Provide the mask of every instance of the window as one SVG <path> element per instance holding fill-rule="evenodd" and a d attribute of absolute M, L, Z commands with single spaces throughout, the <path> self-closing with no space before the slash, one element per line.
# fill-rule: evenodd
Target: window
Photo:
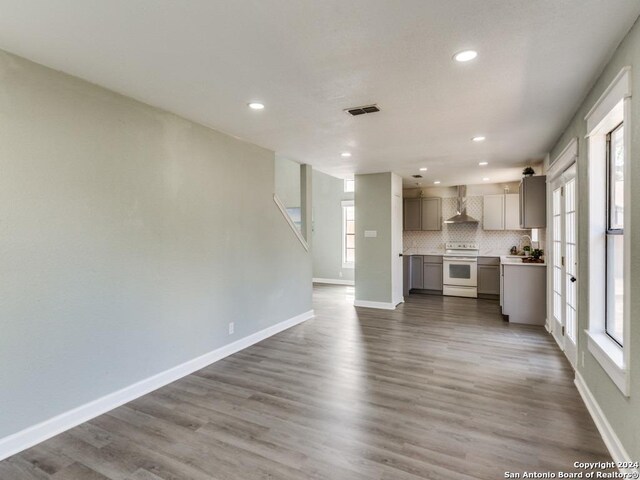
<path fill-rule="evenodd" d="M 628 235 L 624 235 L 624 226 L 629 224 L 629 171 L 630 147 L 628 126 L 631 112 L 631 67 L 624 67 L 586 115 L 588 146 L 588 187 L 587 196 L 589 204 L 588 285 L 588 326 L 587 331 L 588 351 L 626 397 L 630 393 L 630 351 L 628 347 L 630 335 L 630 293 L 629 289 L 630 261 L 630 245 Z"/>
<path fill-rule="evenodd" d="M 344 182 L 344 192 L 354 192 L 355 190 L 355 180 L 349 179 L 345 179 Z"/>
<path fill-rule="evenodd" d="M 353 201 L 345 201 L 342 203 L 343 215 L 343 251 L 342 256 L 343 268 L 353 268 L 355 260 L 355 209 Z"/>
<path fill-rule="evenodd" d="M 607 163 L 607 218 L 606 241 L 606 301 L 605 332 L 617 343 L 621 346 L 623 345 L 624 313 L 624 126 L 621 124 L 607 134 L 606 139 Z"/>

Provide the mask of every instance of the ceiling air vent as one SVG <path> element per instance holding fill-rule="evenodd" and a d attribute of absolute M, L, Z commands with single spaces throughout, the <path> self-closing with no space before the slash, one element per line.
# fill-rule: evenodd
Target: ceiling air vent
<path fill-rule="evenodd" d="M 411 176 L 414 178 L 423 178 L 423 176 L 418 174 L 415 174 Z"/>
<path fill-rule="evenodd" d="M 355 116 L 372 113 L 379 112 L 380 110 L 376 104 L 371 105 L 350 108 L 345 110 L 348 113 L 353 116 Z"/>

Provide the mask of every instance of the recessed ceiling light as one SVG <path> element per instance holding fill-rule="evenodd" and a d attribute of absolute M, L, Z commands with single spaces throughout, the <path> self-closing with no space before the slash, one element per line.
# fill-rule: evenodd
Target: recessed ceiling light
<path fill-rule="evenodd" d="M 261 103 L 257 102 L 250 102 L 252 103 L 248 103 L 249 108 L 253 109 L 254 110 L 261 110 L 265 108 L 265 105 Z"/>
<path fill-rule="evenodd" d="M 427 167 L 423 167 L 418 169 L 421 171 L 427 171 Z"/>
<path fill-rule="evenodd" d="M 437 180 L 432 183 L 436 184 L 438 184 L 442 183 L 438 180 Z"/>
<path fill-rule="evenodd" d="M 341 156 L 345 158 L 351 157 L 353 155 L 349 152 L 344 152 L 340 154 L 342 155 Z"/>
<path fill-rule="evenodd" d="M 481 142 L 485 140 L 487 138 L 484 136 L 476 136 L 471 139 L 475 142 Z"/>
<path fill-rule="evenodd" d="M 472 50 L 464 50 L 466 51 L 461 51 L 455 54 L 453 57 L 456 61 L 461 62 L 467 62 L 476 58 L 478 54 L 476 51 Z"/>
<path fill-rule="evenodd" d="M 479 162 L 479 166 L 484 166 L 488 165 L 488 162 L 484 161 L 483 162 Z"/>
<path fill-rule="evenodd" d="M 491 179 L 489 177 L 485 177 L 484 176 L 483 181 L 488 181 Z"/>

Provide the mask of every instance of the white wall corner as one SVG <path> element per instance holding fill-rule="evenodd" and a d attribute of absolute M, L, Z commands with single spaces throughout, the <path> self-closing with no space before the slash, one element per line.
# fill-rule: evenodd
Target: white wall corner
<path fill-rule="evenodd" d="M 308 311 L 276 324 L 165 371 L 157 374 L 114 392 L 8 436 L 0 439 L 0 461 L 38 444 L 52 437 L 149 393 L 261 341 L 314 317 L 314 310 Z"/>
<path fill-rule="evenodd" d="M 614 462 L 630 462 L 632 461 L 625 448 L 608 421 L 592 393 L 589 389 L 580 373 L 576 370 L 575 384 L 601 436 Z M 628 473 L 635 475 L 640 475 L 640 470 L 636 469 L 620 469 L 621 472 Z M 639 478 L 637 476 L 629 478 Z"/>

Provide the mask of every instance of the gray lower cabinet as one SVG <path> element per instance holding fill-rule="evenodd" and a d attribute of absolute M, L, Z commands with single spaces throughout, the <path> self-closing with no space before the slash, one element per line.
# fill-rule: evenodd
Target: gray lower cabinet
<path fill-rule="evenodd" d="M 403 230 L 408 231 L 417 231 L 421 230 L 421 215 L 422 209 L 421 198 L 404 198 L 403 221 Z"/>
<path fill-rule="evenodd" d="M 503 280 L 502 313 L 509 317 L 509 322 L 539 325 L 544 325 L 546 320 L 546 269 L 545 265 L 529 264 L 504 264 L 503 269 Z"/>
<path fill-rule="evenodd" d="M 411 288 L 411 267 L 410 263 L 412 257 L 404 255 L 403 258 L 403 295 L 407 296 Z"/>
<path fill-rule="evenodd" d="M 411 264 L 411 289 L 423 289 L 423 256 L 419 256 L 413 255 L 410 262 Z"/>
<path fill-rule="evenodd" d="M 500 295 L 500 261 L 499 257 L 480 257 L 478 260 L 477 271 L 478 293 L 480 295 Z"/>
<path fill-rule="evenodd" d="M 426 290 L 443 291 L 443 267 L 442 262 L 438 263 L 434 263 L 425 261 L 423 265 L 423 288 Z"/>

